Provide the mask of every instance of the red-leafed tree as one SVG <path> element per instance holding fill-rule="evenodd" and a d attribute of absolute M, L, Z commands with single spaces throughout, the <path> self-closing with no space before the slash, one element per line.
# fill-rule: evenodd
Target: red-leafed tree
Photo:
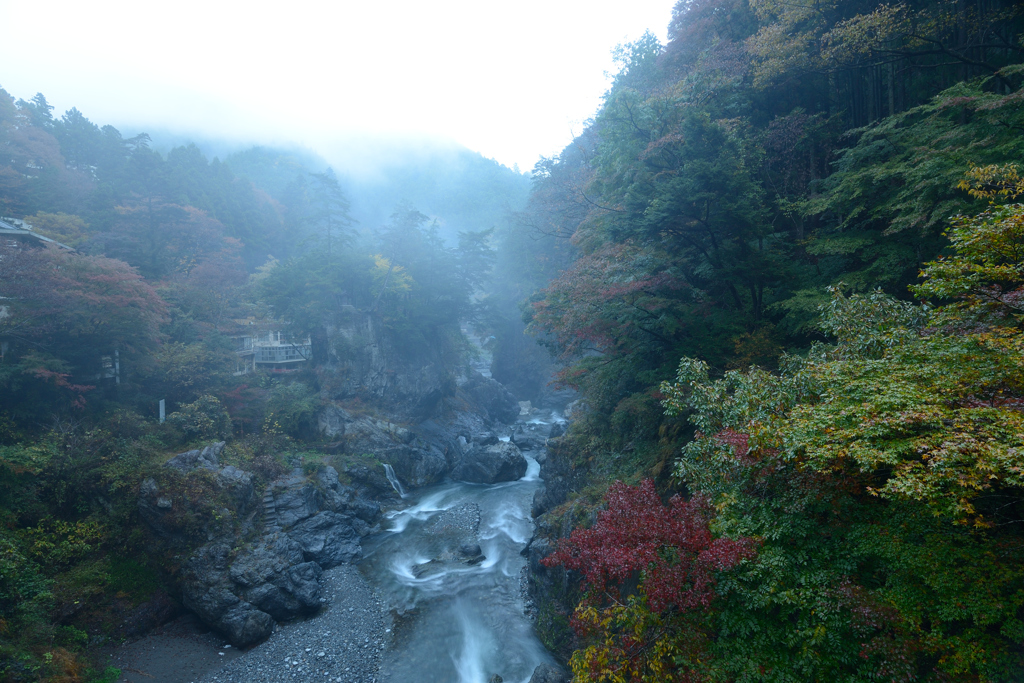
<path fill-rule="evenodd" d="M 573 654 L 572 667 L 583 681 L 689 681 L 701 679 L 699 665 L 708 619 L 716 594 L 717 575 L 754 555 L 754 541 L 714 538 L 710 528 L 711 508 L 704 499 L 685 500 L 676 494 L 664 505 L 650 479 L 634 487 L 616 481 L 607 493 L 608 506 L 589 529 L 576 529 L 568 539 L 562 539 L 556 551 L 541 562 L 547 567 L 560 566 L 582 573 L 587 595 L 578 608 L 573 622 L 578 632 L 593 639 L 591 645 Z M 636 581 L 635 593 L 624 589 Z"/>
<path fill-rule="evenodd" d="M 31 384 L 40 380 L 63 395 L 69 390 L 79 405 L 84 392 L 102 370 L 101 359 L 117 351 L 122 367 L 152 351 L 159 342 L 159 327 L 166 315 L 165 303 L 144 279 L 125 263 L 104 257 L 83 255 L 54 247 L 42 248 L 9 247 L 0 245 L 0 292 L 4 313 L 0 318 L 0 337 L 5 343 L 4 358 L 0 373 L 0 382 L 6 386 L 5 394 L 15 397 L 12 415 L 39 408 L 31 405 L 35 394 Z M 46 402 L 46 396 L 40 395 L 37 400 Z"/>
<path fill-rule="evenodd" d="M 194 207 L 164 201 L 159 198 L 135 196 L 117 208 L 119 216 L 112 229 L 101 237 L 105 252 L 133 265 L 149 278 L 165 278 L 173 274 L 188 274 L 200 263 L 219 254 L 231 251 L 238 246 L 225 241 L 224 226 L 205 212 Z"/>

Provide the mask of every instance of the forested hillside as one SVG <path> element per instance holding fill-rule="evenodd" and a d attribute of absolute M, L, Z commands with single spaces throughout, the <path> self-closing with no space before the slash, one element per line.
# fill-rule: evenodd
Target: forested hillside
<path fill-rule="evenodd" d="M 354 355 L 385 341 L 393 353 L 383 369 L 394 375 L 397 361 L 430 365 L 439 383 L 465 371 L 470 354 L 460 327 L 496 314 L 479 297 L 509 211 L 523 207 L 527 188 L 523 175 L 466 150 L 408 161 L 390 176 L 341 177 L 313 155 L 255 146 L 211 161 L 192 143 L 157 153 L 144 133 L 126 139 L 112 126 L 99 127 L 74 108 L 57 118 L 42 94 L 25 102 L 0 91 L 0 217 L 6 222 L 0 256 L 0 680 L 114 680 L 98 659 L 103 647 L 126 637 L 136 637 L 175 614 L 182 561 L 223 517 L 216 480 L 172 477 L 169 491 L 189 502 L 174 527 L 185 545 L 170 550 L 138 517 L 139 484 L 151 476 L 164 482 L 169 455 L 227 438 L 226 462 L 248 471 L 260 487 L 304 461 L 314 473 L 326 457 L 316 419 L 324 403 L 355 382 L 348 397 L 360 415 L 380 410 L 349 370 Z M 252 339 L 310 341 L 308 356 L 287 372 L 252 371 Z M 354 319 L 370 321 L 375 338 L 345 341 Z M 167 422 L 158 421 L 160 400 L 166 404 Z"/>
<path fill-rule="evenodd" d="M 592 120 L 564 151 L 524 174 L 463 150 L 416 151 L 379 165 L 372 176 L 337 170 L 312 153 L 255 147 L 210 160 L 195 144 L 156 150 L 148 137 L 96 125 L 75 108 L 57 117 L 43 95 L 21 101 L 0 89 L 0 217 L 10 224 L 0 248 L 0 680 L 117 680 L 97 657 L 105 645 L 142 634 L 177 612 L 185 558 L 217 537 L 236 555 L 261 542 L 258 510 L 243 524 L 222 473 L 237 468 L 255 500 L 286 472 L 311 480 L 336 465 L 334 485 L 356 486 L 344 464 L 391 495 L 375 448 L 395 450 L 421 484 L 458 470 L 453 454 L 503 447 L 466 396 L 514 419 L 517 399 L 565 411 L 569 430 L 548 440 L 533 510 L 537 533 L 526 551 L 538 632 L 551 652 L 570 664 L 577 681 L 1018 681 L 1024 679 L 1024 180 L 1024 8 L 1011 0 L 875 1 L 680 0 L 665 45 L 649 34 L 615 52 L 619 69 Z M 241 360 L 258 335 L 307 354 L 285 372 L 258 370 Z M 173 454 L 221 441 L 216 469 L 168 470 Z M 475 373 L 468 326 L 494 356 L 490 372 L 516 395 Z M 474 424 L 449 433 L 434 420 L 443 413 Z"/>
<path fill-rule="evenodd" d="M 666 46 L 650 36 L 619 50 L 620 70 L 592 124 L 559 156 L 538 165 L 526 223 L 572 251 L 572 261 L 532 298 L 528 327 L 566 363 L 558 379 L 582 392 L 568 436 L 554 442 L 552 469 L 575 481 L 573 492 L 542 500 L 534 590 L 550 607 L 539 619 L 549 646 L 570 654 L 578 681 L 720 681 L 1019 680 L 1024 670 L 1024 560 L 1021 399 L 1021 164 L 1024 160 L 1024 13 L 1011 2 L 788 3 L 765 0 L 678 2 Z"/>

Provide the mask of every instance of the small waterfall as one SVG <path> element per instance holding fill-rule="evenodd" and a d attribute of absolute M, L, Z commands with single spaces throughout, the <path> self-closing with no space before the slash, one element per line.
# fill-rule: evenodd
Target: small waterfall
<path fill-rule="evenodd" d="M 383 465 L 388 480 L 391 484 L 396 493 L 398 493 L 403 499 L 407 496 L 391 465 L 385 462 Z"/>

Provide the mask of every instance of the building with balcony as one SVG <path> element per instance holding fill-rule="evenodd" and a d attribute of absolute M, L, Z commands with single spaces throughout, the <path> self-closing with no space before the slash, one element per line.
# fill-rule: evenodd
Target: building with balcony
<path fill-rule="evenodd" d="M 284 372 L 296 369 L 312 357 L 311 340 L 307 337 L 303 339 L 291 339 L 281 332 L 276 330 L 264 331 L 253 330 L 251 333 L 236 335 L 236 366 L 235 375 L 249 374 L 259 368 L 273 372 Z"/>

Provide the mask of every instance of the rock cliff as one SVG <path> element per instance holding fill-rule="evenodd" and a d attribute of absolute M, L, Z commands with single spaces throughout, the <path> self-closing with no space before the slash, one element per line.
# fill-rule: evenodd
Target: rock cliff
<path fill-rule="evenodd" d="M 220 466 L 218 458 L 225 446 L 222 442 L 175 456 L 164 466 L 173 473 L 163 487 L 153 477 L 143 481 L 137 506 L 141 517 L 164 545 L 181 548 L 190 545 L 181 524 L 182 507 L 189 505 L 187 491 L 205 483 L 219 508 L 202 531 L 207 540 L 189 553 L 179 570 L 178 583 L 182 604 L 238 646 L 247 646 L 263 640 L 272 632 L 275 621 L 317 611 L 321 604 L 319 578 L 322 570 L 361 558 L 360 538 L 373 530 L 381 515 L 380 504 L 366 496 L 373 478 L 369 472 L 353 471 L 351 479 L 364 482 L 362 487 L 342 484 L 334 467 L 322 467 L 309 477 L 299 468 L 270 482 L 261 499 L 257 497 L 251 474 L 230 466 Z"/>

